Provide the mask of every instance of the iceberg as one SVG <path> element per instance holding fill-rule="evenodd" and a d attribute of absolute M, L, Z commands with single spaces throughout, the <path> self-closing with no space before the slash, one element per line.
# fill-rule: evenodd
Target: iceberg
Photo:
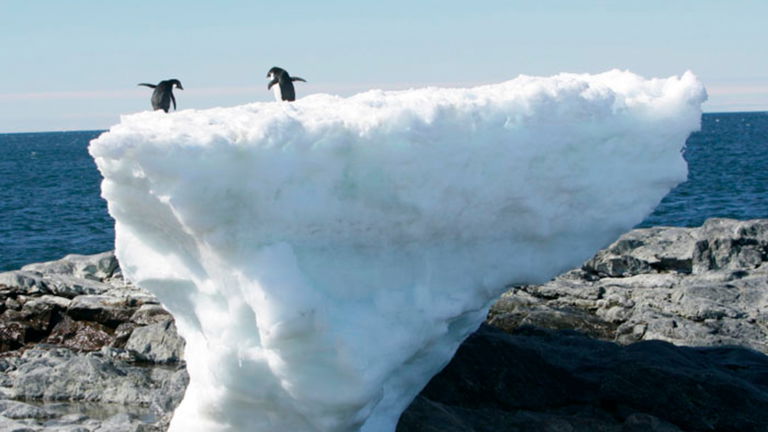
<path fill-rule="evenodd" d="M 471 88 L 427 88 L 404 91 L 371 91 L 346 98 L 317 93 L 292 103 L 255 103 L 236 107 L 132 114 L 90 143 L 89 150 L 103 176 L 102 194 L 115 221 L 116 253 L 126 278 L 154 293 L 174 316 L 186 343 L 185 356 L 192 382 L 170 425 L 171 431 L 336 431 L 392 432 L 402 411 L 434 375 L 446 365 L 461 342 L 480 325 L 494 299 L 510 284 L 541 283 L 580 263 L 645 218 L 672 187 L 686 179 L 687 169 L 681 151 L 689 134 L 699 128 L 705 88 L 691 72 L 665 79 L 647 79 L 616 69 L 599 75 L 563 74 L 551 77 L 521 76 L 508 82 Z"/>

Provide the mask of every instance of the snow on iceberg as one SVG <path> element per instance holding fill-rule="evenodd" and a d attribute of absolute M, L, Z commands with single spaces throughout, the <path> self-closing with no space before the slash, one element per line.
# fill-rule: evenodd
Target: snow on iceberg
<path fill-rule="evenodd" d="M 650 81 L 628 72 L 612 71 L 598 75 L 563 74 L 549 78 L 521 77 L 505 83 L 466 89 L 429 88 L 395 92 L 373 91 L 346 98 L 315 94 L 292 104 L 267 103 L 176 113 L 146 112 L 128 116 L 90 144 L 90 151 L 104 177 L 102 193 L 116 222 L 116 251 L 126 277 L 156 294 L 177 319 L 179 331 L 187 341 L 185 356 L 192 381 L 171 425 L 171 431 L 394 431 L 399 415 L 431 377 L 447 363 L 462 340 L 482 322 L 489 306 L 508 283 L 540 283 L 579 263 L 643 219 L 671 188 L 686 178 L 687 168 L 680 152 L 689 133 L 698 129 L 705 90 L 693 74 Z"/>

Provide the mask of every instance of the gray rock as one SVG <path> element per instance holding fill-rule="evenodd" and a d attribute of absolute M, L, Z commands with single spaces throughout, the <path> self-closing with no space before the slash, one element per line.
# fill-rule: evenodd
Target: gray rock
<path fill-rule="evenodd" d="M 5 290 L 9 291 L 12 289 L 16 292 L 22 292 L 32 294 L 38 293 L 39 294 L 50 292 L 41 274 L 36 272 L 26 271 L 20 271 L 12 271 L 0 273 L 0 286 L 4 286 Z"/>
<path fill-rule="evenodd" d="M 102 294 L 109 290 L 111 287 L 108 283 L 89 279 L 81 278 L 75 276 L 59 274 L 51 274 L 45 276 L 44 281 L 45 285 L 50 292 L 56 295 L 68 298 L 73 298 L 82 295 L 97 295 Z"/>
<path fill-rule="evenodd" d="M 173 319 L 170 313 L 158 304 L 142 304 L 131 317 L 130 321 L 139 325 L 146 325 L 158 323 Z"/>
<path fill-rule="evenodd" d="M 24 266 L 21 270 L 35 272 L 48 275 L 56 275 L 71 276 L 75 278 L 102 281 L 111 277 L 118 267 L 118 263 L 113 251 L 110 251 L 93 255 L 82 255 L 74 254 L 68 255 L 59 260 L 41 263 L 35 263 Z"/>
<path fill-rule="evenodd" d="M 691 273 L 695 241 L 690 229 L 670 227 L 655 227 L 644 229 L 638 229 L 629 232 L 607 248 L 599 252 L 582 267 L 585 272 L 605 277 L 625 277 L 639 274 L 657 272 L 668 272 Z"/>
<path fill-rule="evenodd" d="M 139 359 L 143 361 L 147 361 L 157 363 L 174 363 L 182 360 L 185 343 L 183 339 L 178 336 L 173 320 L 167 320 L 165 321 L 148 325 L 134 329 L 126 344 L 125 348 Z"/>
<path fill-rule="evenodd" d="M 174 388 L 156 380 L 170 377 L 170 375 L 154 375 L 151 368 L 131 366 L 121 361 L 105 357 L 99 353 L 88 353 L 84 355 L 78 355 L 68 349 L 58 348 L 48 349 L 28 349 L 22 357 L 23 362 L 14 370 L 7 373 L 11 378 L 10 396 L 17 399 L 60 401 L 85 401 L 140 405 L 152 405 L 160 396 L 155 394 L 160 387 Z"/>
<path fill-rule="evenodd" d="M 699 228 L 668 228 L 660 227 L 631 231 L 587 262 L 582 268 L 572 270 L 543 285 L 513 287 L 491 309 L 488 322 L 509 331 L 520 325 L 529 324 L 552 329 L 573 328 L 599 338 L 627 344 L 642 340 L 663 340 L 680 345 L 699 346 L 740 345 L 768 353 L 768 240 L 768 220 L 739 221 L 726 219 L 712 219 Z"/>
<path fill-rule="evenodd" d="M 757 268 L 765 261 L 768 254 L 768 223 L 764 220 L 738 221 L 730 219 L 715 218 L 707 220 L 698 231 L 698 237 L 693 256 L 693 269 L 696 273 L 717 270 L 743 270 L 747 271 Z"/>
<path fill-rule="evenodd" d="M 15 289 L 28 294 L 35 295 L 50 293 L 58 296 L 70 298 L 80 295 L 94 295 L 101 294 L 116 286 L 123 285 L 122 278 L 115 280 L 118 263 L 112 251 L 99 254 L 86 256 L 82 255 L 69 255 L 59 260 L 42 263 L 29 264 L 20 270 L 0 273 L 0 285 L 10 289 Z"/>
<path fill-rule="evenodd" d="M 1 415 L 0 416 L 0 430 L 4 432 L 37 432 L 41 431 L 41 427 L 34 427 L 19 421 L 7 418 Z"/>
<path fill-rule="evenodd" d="M 127 304 L 132 307 L 139 307 L 145 304 L 159 304 L 158 299 L 152 294 L 135 286 L 128 284 L 122 284 L 122 280 L 116 280 L 112 279 L 110 282 L 110 289 L 104 294 L 110 297 L 122 299 Z"/>
<path fill-rule="evenodd" d="M 41 432 L 91 432 L 100 425 L 97 421 L 96 424 L 91 427 L 87 427 L 83 425 L 77 425 L 55 426 L 49 426 L 44 428 Z"/>
<path fill-rule="evenodd" d="M 48 419 L 55 415 L 51 412 L 42 408 L 22 402 L 9 400 L 0 400 L 0 415 L 10 419 Z"/>

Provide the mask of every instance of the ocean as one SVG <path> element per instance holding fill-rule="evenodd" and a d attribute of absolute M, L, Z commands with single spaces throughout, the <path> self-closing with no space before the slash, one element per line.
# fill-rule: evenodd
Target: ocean
<path fill-rule="evenodd" d="M 112 249 L 114 245 L 113 221 L 108 215 L 105 202 L 100 196 L 100 175 L 87 150 L 88 142 L 104 131 L 0 134 L 0 151 L 3 155 L 0 165 L 0 271 L 16 269 L 27 263 L 58 259 L 69 253 L 90 254 Z M 693 134 L 688 140 L 684 154 L 689 166 L 689 179 L 670 192 L 653 212 L 638 227 L 663 225 L 682 226 L 698 226 L 709 217 L 726 217 L 743 219 L 768 218 L 768 112 L 703 114 L 701 131 Z"/>

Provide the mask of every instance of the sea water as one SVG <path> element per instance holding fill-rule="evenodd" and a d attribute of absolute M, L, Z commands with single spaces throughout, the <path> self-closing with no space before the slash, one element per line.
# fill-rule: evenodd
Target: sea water
<path fill-rule="evenodd" d="M 69 253 L 90 254 L 112 249 L 114 245 L 113 223 L 100 196 L 100 174 L 87 150 L 88 142 L 103 131 L 63 132 L 0 134 L 0 271 L 16 269 L 27 263 L 57 259 Z M 697 226 L 710 217 L 728 217 L 742 219 L 768 218 L 768 112 L 703 114 L 702 131 L 693 134 L 688 140 L 684 154 L 689 166 L 689 179 L 666 196 L 653 213 L 639 225 L 643 227 L 660 225 Z"/>

